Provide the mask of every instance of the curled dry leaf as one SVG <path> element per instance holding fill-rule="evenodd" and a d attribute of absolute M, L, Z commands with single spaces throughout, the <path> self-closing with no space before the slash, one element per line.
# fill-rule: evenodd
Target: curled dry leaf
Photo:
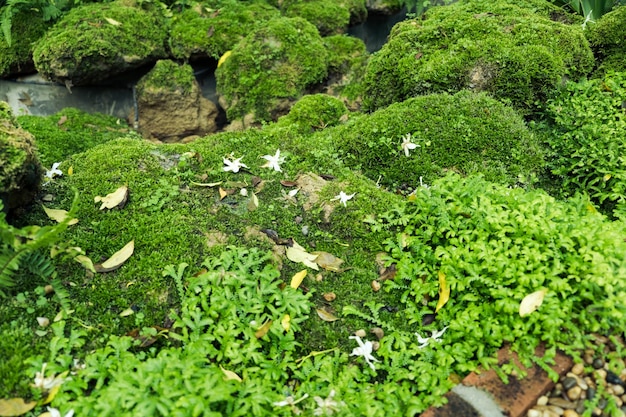
<path fill-rule="evenodd" d="M 259 206 L 259 201 L 255 193 L 252 193 L 252 194 L 249 201 L 248 202 L 247 207 L 248 211 L 255 211 Z"/>
<path fill-rule="evenodd" d="M 379 274 L 379 281 L 392 280 L 395 278 L 397 272 L 396 265 L 395 263 L 387 267 L 384 267 L 380 269 Z"/>
<path fill-rule="evenodd" d="M 33 401 L 27 403 L 21 398 L 12 398 L 10 399 L 0 399 L 0 416 L 5 417 L 16 416 L 20 416 L 26 413 L 34 408 L 37 404 L 37 402 Z"/>
<path fill-rule="evenodd" d="M 293 246 L 286 248 L 286 255 L 289 260 L 296 262 L 302 263 L 307 266 L 315 270 L 319 270 L 319 266 L 315 262 L 317 255 L 309 253 L 294 240 L 293 241 Z"/>
<path fill-rule="evenodd" d="M 94 273 L 96 272 L 93 263 L 91 259 L 85 255 L 78 255 L 74 257 L 74 260 L 79 263 L 86 269 Z"/>
<path fill-rule="evenodd" d="M 242 378 L 238 376 L 235 372 L 228 370 L 224 369 L 221 365 L 220 368 L 224 374 L 225 376 L 225 380 L 234 380 L 240 382 L 242 382 Z"/>
<path fill-rule="evenodd" d="M 104 262 L 102 264 L 98 264 L 94 266 L 96 271 L 101 273 L 105 272 L 109 272 L 117 269 L 133 254 L 134 250 L 134 239 L 128 243 L 121 249 Z"/>
<path fill-rule="evenodd" d="M 190 184 L 195 186 L 206 187 L 210 187 L 210 188 L 218 186 L 222 184 L 222 182 L 206 183 L 202 183 L 191 181 L 190 180 Z"/>
<path fill-rule="evenodd" d="M 384 337 L 384 333 L 383 329 L 379 327 L 375 327 L 370 330 L 370 332 L 376 336 L 378 340 L 382 339 Z"/>
<path fill-rule="evenodd" d="M 319 317 L 324 321 L 329 322 L 333 322 L 339 320 L 339 318 L 334 315 L 333 314 L 322 309 L 316 309 L 316 311 Z"/>
<path fill-rule="evenodd" d="M 445 274 L 439 270 L 438 274 L 439 282 L 439 299 L 436 307 L 435 312 L 436 313 L 448 302 L 450 294 L 450 288 L 446 281 Z"/>
<path fill-rule="evenodd" d="M 323 297 L 326 301 L 331 302 L 335 300 L 336 298 L 336 294 L 333 292 L 328 292 L 330 293 L 325 293 L 324 292 Z"/>
<path fill-rule="evenodd" d="M 131 308 L 127 308 L 118 315 L 121 317 L 126 317 L 134 314 L 134 310 Z"/>
<path fill-rule="evenodd" d="M 520 316 L 524 317 L 530 314 L 538 309 L 542 304 L 544 297 L 547 292 L 547 289 L 543 289 L 532 293 L 524 297 L 520 304 L 519 311 Z"/>
<path fill-rule="evenodd" d="M 272 320 L 268 320 L 255 332 L 255 336 L 257 339 L 261 338 L 267 334 L 272 324 Z"/>
<path fill-rule="evenodd" d="M 366 331 L 363 329 L 357 329 L 359 330 L 355 331 L 354 335 L 361 338 L 365 338 L 366 336 Z"/>
<path fill-rule="evenodd" d="M 43 208 L 47 216 L 58 223 L 61 223 L 66 220 L 68 213 L 66 210 L 56 209 L 51 209 L 46 207 L 42 205 Z M 68 223 L 68 225 L 73 225 L 77 223 L 78 223 L 79 219 L 71 219 Z"/>
<path fill-rule="evenodd" d="M 300 285 L 307 274 L 307 270 L 305 269 L 306 270 L 302 270 L 294 275 L 291 280 L 290 286 L 295 289 L 297 289 Z"/>
<path fill-rule="evenodd" d="M 317 256 L 315 262 L 321 267 L 326 270 L 336 272 L 340 272 L 340 266 L 344 261 L 327 252 L 321 251 L 312 252 L 312 254 Z"/>
<path fill-rule="evenodd" d="M 295 181 L 282 180 L 280 181 L 281 185 L 282 185 L 286 187 L 294 187 L 298 185 L 299 184 Z"/>
<path fill-rule="evenodd" d="M 377 280 L 373 280 L 371 283 L 371 286 L 374 292 L 378 292 L 381 288 L 381 284 Z"/>
<path fill-rule="evenodd" d="M 105 20 L 110 24 L 114 26 L 120 26 L 121 24 L 120 22 L 108 17 L 105 17 Z"/>
<path fill-rule="evenodd" d="M 113 192 L 103 197 L 99 196 L 94 197 L 94 202 L 102 202 L 99 210 L 118 208 L 123 208 L 127 201 L 129 193 L 128 186 L 122 186 Z"/>

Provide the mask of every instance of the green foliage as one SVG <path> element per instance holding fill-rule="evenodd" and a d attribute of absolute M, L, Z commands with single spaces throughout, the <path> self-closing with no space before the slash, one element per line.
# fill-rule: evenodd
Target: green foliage
<path fill-rule="evenodd" d="M 315 25 L 322 36 L 332 35 L 345 32 L 350 20 L 350 11 L 347 4 L 333 0 L 315 0 L 306 2 L 298 1 L 284 1 L 281 7 L 285 16 L 290 17 L 300 17 L 305 19 Z"/>
<path fill-rule="evenodd" d="M 543 138 L 549 150 L 547 157 L 548 169 L 553 176 L 550 180 L 555 193 L 562 197 L 567 197 L 579 192 L 588 193 L 592 200 L 599 205 L 604 212 L 622 216 L 626 213 L 626 125 L 623 108 L 626 97 L 626 73 L 608 73 L 603 80 L 584 81 L 579 83 L 569 82 L 556 97 L 547 103 L 545 114 L 547 119 L 540 127 L 543 132 Z"/>
<path fill-rule="evenodd" d="M 167 179 L 161 178 L 159 180 L 158 187 L 154 189 L 149 198 L 143 201 L 140 206 L 154 212 L 163 210 L 164 206 L 171 204 L 180 193 L 178 185 L 170 183 Z"/>
<path fill-rule="evenodd" d="M 552 0 L 553 3 L 563 7 L 567 7 L 584 17 L 588 20 L 593 21 L 600 19 L 604 15 L 612 10 L 617 5 L 622 5 L 626 4 L 626 1 L 622 0 Z"/>
<path fill-rule="evenodd" d="M 596 70 L 594 75 L 600 76 L 606 72 L 615 71 L 626 71 L 626 47 L 623 41 L 626 31 L 626 7 L 620 6 L 611 11 L 595 22 L 586 24 L 585 34 L 594 52 L 596 59 Z"/>
<path fill-rule="evenodd" d="M 338 124 L 342 116 L 347 116 L 348 111 L 344 103 L 340 100 L 334 97 L 324 94 L 313 94 L 302 97 L 290 110 L 289 114 L 279 119 L 279 125 L 295 125 L 300 132 L 307 133 Z"/>
<path fill-rule="evenodd" d="M 578 79 L 593 69 L 593 56 L 580 25 L 570 25 L 565 12 L 547 2 L 528 1 L 513 4 L 507 1 L 488 2 L 469 0 L 430 9 L 421 20 L 414 19 L 401 22 L 393 28 L 388 41 L 369 61 L 364 80 L 363 104 L 366 109 L 373 110 L 419 95 L 437 92 L 454 92 L 467 88 L 477 91 L 485 91 L 526 113 L 531 113 L 559 86 L 563 78 Z"/>
<path fill-rule="evenodd" d="M 57 19 L 63 14 L 80 2 L 80 0 L 13 0 L 0 0 L 0 27 L 6 43 L 11 46 L 13 41 L 12 30 L 14 20 L 18 14 L 28 11 L 37 11 L 41 16 L 44 22 L 52 21 Z"/>
<path fill-rule="evenodd" d="M 366 117 L 352 119 L 334 129 L 318 132 L 319 136 L 327 136 L 345 163 L 353 169 L 361 170 L 369 178 L 395 190 L 399 188 L 408 191 L 420 185 L 420 176 L 426 185 L 449 170 L 464 174 L 481 173 L 489 180 L 513 184 L 520 180 L 519 176 L 530 178 L 543 168 L 541 152 L 536 138 L 531 134 L 518 114 L 485 94 L 463 91 L 455 95 L 437 94 L 413 98 L 378 111 Z M 406 156 L 401 146 L 408 133 L 416 147 Z"/>

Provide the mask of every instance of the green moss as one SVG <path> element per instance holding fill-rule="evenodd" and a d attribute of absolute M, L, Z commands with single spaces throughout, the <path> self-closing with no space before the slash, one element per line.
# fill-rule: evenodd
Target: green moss
<path fill-rule="evenodd" d="M 584 33 L 589 41 L 598 62 L 598 69 L 596 73 L 599 76 L 607 72 L 614 71 L 626 71 L 626 44 L 623 39 L 626 35 L 626 7 L 621 6 L 604 15 L 596 23 L 588 23 Z"/>
<path fill-rule="evenodd" d="M 364 42 L 358 38 L 344 35 L 335 35 L 322 38 L 329 53 L 329 71 L 342 74 L 347 74 L 352 67 L 356 65 L 363 65 L 366 61 L 368 56 Z"/>
<path fill-rule="evenodd" d="M 303 1 L 293 0 L 283 4 L 284 14 L 288 17 L 300 17 L 305 19 L 316 26 L 322 36 L 341 33 L 345 32 L 350 21 L 350 11 L 346 4 L 337 2 L 334 0 L 323 0 Z"/>
<path fill-rule="evenodd" d="M 210 7 L 205 7 L 200 5 L 176 15 L 173 19 L 169 42 L 171 52 L 174 57 L 181 59 L 185 59 L 207 57 L 218 58 L 227 51 L 231 50 L 237 42 L 272 18 L 279 16 L 279 12 L 276 8 L 261 2 L 254 2 L 250 4 L 243 4 L 237 1 L 220 1 Z"/>
<path fill-rule="evenodd" d="M 159 60 L 150 72 L 143 77 L 137 85 L 137 89 L 140 94 L 145 90 L 152 90 L 157 91 L 161 90 L 174 91 L 187 95 L 191 92 L 195 82 L 196 82 L 192 67 L 189 65 L 180 65 L 173 61 L 169 60 Z"/>
<path fill-rule="evenodd" d="M 53 80 L 62 82 L 71 81 L 74 86 L 104 79 L 132 68 L 140 66 L 166 56 L 165 44 L 168 28 L 165 19 L 156 12 L 148 12 L 137 8 L 125 6 L 115 2 L 104 4 L 87 4 L 73 9 L 57 22 L 35 46 L 33 55 L 36 68 L 42 75 Z"/>
<path fill-rule="evenodd" d="M 33 43 L 41 38 L 50 25 L 44 22 L 39 13 L 30 11 L 17 13 L 12 19 L 12 26 L 11 30 L 12 36 L 11 45 L 9 46 L 4 38 L 4 36 L 0 37 L 0 77 L 6 77 L 16 73 L 26 73 L 34 70 L 34 64 L 32 58 Z"/>
<path fill-rule="evenodd" d="M 90 114 L 74 108 L 66 108 L 55 114 L 47 117 L 33 116 L 18 116 L 17 120 L 22 127 L 34 135 L 39 158 L 44 166 L 50 167 L 53 163 L 64 161 L 72 155 L 82 152 L 97 145 L 127 134 L 129 129 L 126 123 L 117 118 L 102 114 Z"/>
<path fill-rule="evenodd" d="M 327 73 L 327 53 L 321 38 L 313 25 L 301 18 L 278 18 L 270 21 L 258 30 L 250 34 L 233 48 L 232 53 L 216 71 L 217 89 L 226 108 L 229 119 L 240 117 L 248 113 L 254 113 L 258 120 L 269 120 L 273 118 L 272 109 L 282 101 L 298 99 L 304 92 L 306 87 L 322 81 Z"/>
<path fill-rule="evenodd" d="M 346 115 L 348 111 L 344 103 L 340 100 L 331 96 L 323 94 L 315 94 L 305 96 L 295 103 L 288 115 L 284 116 L 279 119 L 279 125 L 295 125 L 305 133 L 309 133 L 316 129 L 321 129 L 338 124 L 342 116 Z"/>
<path fill-rule="evenodd" d="M 593 56 L 579 24 L 570 25 L 551 20 L 560 16 L 551 14 L 556 9 L 547 3 L 533 2 L 529 4 L 514 5 L 508 2 L 485 3 L 480 1 L 470 0 L 428 10 L 425 20 L 410 20 L 399 23 L 394 27 L 387 43 L 369 62 L 365 78 L 363 103 L 366 109 L 376 109 L 413 96 L 435 92 L 452 92 L 467 88 L 488 92 L 500 99 L 511 102 L 516 108 L 526 113 L 534 111 L 561 83 L 563 78 L 577 79 L 588 73 L 593 65 Z M 543 4 L 542 8 L 530 7 L 535 4 Z"/>
<path fill-rule="evenodd" d="M 528 177 L 539 172 L 543 166 L 541 152 L 536 139 L 529 131 L 519 114 L 485 94 L 462 91 L 455 95 L 437 94 L 418 97 L 382 109 L 366 117 L 353 120 L 331 131 L 322 131 L 319 135 L 328 135 L 330 143 L 335 143 L 340 155 L 348 166 L 361 170 L 370 178 L 394 189 L 406 187 L 410 190 L 420 185 L 420 180 L 428 184 L 448 171 L 458 172 L 464 175 L 480 173 L 492 181 L 513 184 L 519 180 L 518 176 Z M 408 133 L 418 147 L 410 151 L 409 158 L 404 153 L 400 145 Z"/>

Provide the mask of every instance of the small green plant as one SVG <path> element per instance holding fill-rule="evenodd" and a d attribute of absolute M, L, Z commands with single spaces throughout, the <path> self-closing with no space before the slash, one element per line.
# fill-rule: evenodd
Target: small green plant
<path fill-rule="evenodd" d="M 597 20 L 605 14 L 611 11 L 615 6 L 626 4 L 626 1 L 622 0 L 552 0 L 554 4 L 571 9 L 578 14 L 584 16 L 586 20 L 584 21 L 593 21 Z"/>
<path fill-rule="evenodd" d="M 159 179 L 159 184 L 150 197 L 150 198 L 142 202 L 140 206 L 154 212 L 163 211 L 164 206 L 172 202 L 180 193 L 178 185 L 170 183 L 166 178 Z"/>
<path fill-rule="evenodd" d="M 185 293 L 183 279 L 185 269 L 189 266 L 187 263 L 179 263 L 177 270 L 174 265 L 168 265 L 164 268 L 163 275 L 164 277 L 169 276 L 173 278 L 175 282 L 178 294 L 181 301 L 184 299 Z"/>
<path fill-rule="evenodd" d="M 34 10 L 40 12 L 44 21 L 52 21 L 57 19 L 64 13 L 81 0 L 75 2 L 72 0 L 0 0 L 0 8 L 2 11 L 0 15 L 0 26 L 6 42 L 10 47 L 12 43 L 12 23 L 14 16 L 21 12 Z"/>

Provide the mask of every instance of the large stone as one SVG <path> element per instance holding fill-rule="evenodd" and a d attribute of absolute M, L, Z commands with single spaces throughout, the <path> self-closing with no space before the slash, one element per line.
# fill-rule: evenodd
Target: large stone
<path fill-rule="evenodd" d="M 167 56 L 165 45 L 168 33 L 164 17 L 157 12 L 152 12 L 124 5 L 118 2 L 108 3 L 87 4 L 71 10 L 36 44 L 33 54 L 36 69 L 45 77 L 54 81 L 64 83 L 69 86 L 91 84 L 156 61 Z"/>
<path fill-rule="evenodd" d="M 20 128 L 15 119 L 8 104 L 0 101 L 0 197 L 6 209 L 11 210 L 30 203 L 38 192 L 43 170 L 36 154 L 34 137 L 28 132 Z"/>
<path fill-rule="evenodd" d="M 163 142 L 176 142 L 196 136 L 201 136 L 217 131 L 216 119 L 218 114 L 217 105 L 202 96 L 200 88 L 194 77 L 192 68 L 188 65 L 181 65 L 169 60 L 163 60 L 157 62 L 154 68 L 145 76 L 141 79 L 137 86 L 137 93 L 138 121 L 133 110 L 128 120 L 132 124 L 137 123 L 138 130 L 146 138 Z"/>

